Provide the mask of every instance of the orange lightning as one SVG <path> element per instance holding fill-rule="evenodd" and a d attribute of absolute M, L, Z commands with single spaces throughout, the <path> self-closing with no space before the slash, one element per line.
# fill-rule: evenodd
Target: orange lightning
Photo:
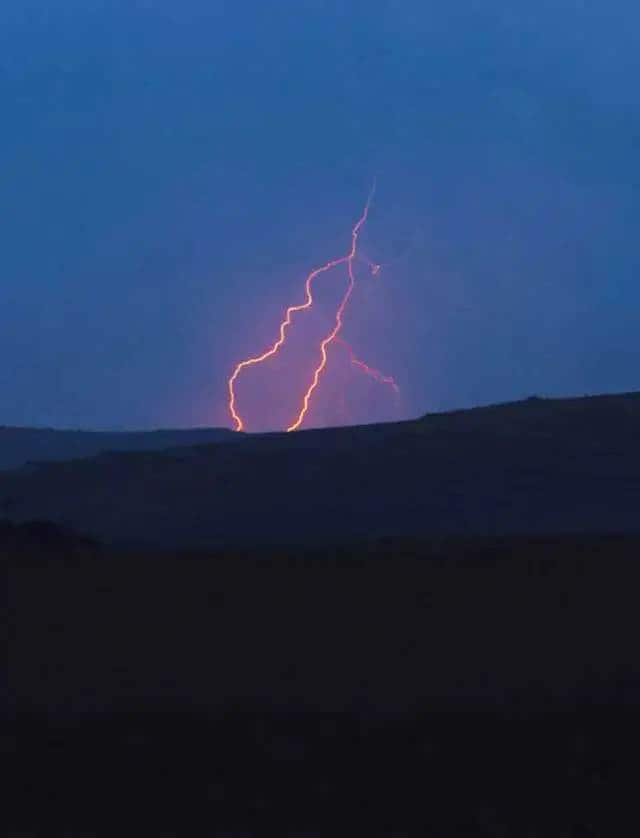
<path fill-rule="evenodd" d="M 401 393 L 398 385 L 393 377 L 385 375 L 379 370 L 370 366 L 363 361 L 357 358 L 351 346 L 343 339 L 339 337 L 335 339 L 346 348 L 350 355 L 351 364 L 359 369 L 367 375 L 379 382 L 390 386 L 398 396 Z"/>
<path fill-rule="evenodd" d="M 353 268 L 353 263 L 357 254 L 357 247 L 360 231 L 366 222 L 375 190 L 375 182 L 363 211 L 352 231 L 352 243 L 350 253 L 342 260 L 347 262 L 348 274 L 348 281 L 347 288 L 336 313 L 335 324 L 332 330 L 323 340 L 320 345 L 321 360 L 313 375 L 312 381 L 304 396 L 301 408 L 295 421 L 287 428 L 288 432 L 296 430 L 301 426 L 308 410 L 311 398 L 319 383 L 320 378 L 327 364 L 327 348 L 337 337 L 342 329 L 343 321 L 343 316 L 351 296 L 355 283 L 355 276 Z"/>
<path fill-rule="evenodd" d="M 309 309 L 313 306 L 313 282 L 316 277 L 341 265 L 347 264 L 349 279 L 346 292 L 337 310 L 335 326 L 320 345 L 321 363 L 315 371 L 311 384 L 304 396 L 300 410 L 294 423 L 286 429 L 291 432 L 300 427 L 309 408 L 311 397 L 318 384 L 327 362 L 327 348 L 339 333 L 342 326 L 342 317 L 349 301 L 355 282 L 353 263 L 357 255 L 358 239 L 361 230 L 367 219 L 375 190 L 375 181 L 363 212 L 351 232 L 351 249 L 347 255 L 331 261 L 311 272 L 305 280 L 305 298 L 303 303 L 288 307 L 280 326 L 278 339 L 260 355 L 240 361 L 235 367 L 228 382 L 229 411 L 234 422 L 236 431 L 244 430 L 244 423 L 237 409 L 235 385 L 240 373 L 246 368 L 260 364 L 276 355 L 286 340 L 287 330 L 292 322 L 295 313 Z M 376 274 L 381 267 L 371 264 L 372 274 Z"/>
<path fill-rule="evenodd" d="M 323 266 L 311 272 L 307 277 L 305 283 L 305 301 L 299 305 L 289 306 L 286 310 L 284 318 L 280 325 L 279 336 L 272 346 L 259 355 L 242 361 L 237 364 L 228 382 L 229 400 L 228 404 L 231 415 L 235 423 L 235 431 L 244 431 L 244 423 L 236 408 L 235 383 L 242 370 L 248 367 L 259 364 L 276 355 L 286 340 L 286 330 L 291 324 L 293 315 L 297 312 L 309 309 L 313 305 L 312 284 L 316 277 L 348 261 L 348 255 L 338 259 L 330 261 Z"/>

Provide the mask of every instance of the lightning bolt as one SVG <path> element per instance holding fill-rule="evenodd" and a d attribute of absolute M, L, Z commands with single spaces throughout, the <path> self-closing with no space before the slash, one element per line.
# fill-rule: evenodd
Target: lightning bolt
<path fill-rule="evenodd" d="M 235 384 L 241 372 L 247 368 L 259 364 L 276 355 L 286 340 L 286 332 L 292 322 L 293 315 L 298 312 L 312 308 L 313 302 L 312 286 L 316 277 L 346 262 L 349 257 L 346 256 L 333 260 L 314 270 L 308 275 L 305 281 L 305 299 L 303 303 L 287 308 L 279 329 L 279 337 L 273 344 L 260 355 L 246 359 L 238 363 L 228 381 L 229 404 L 229 410 L 235 424 L 235 431 L 244 431 L 244 423 L 236 408 L 236 401 Z"/>
<path fill-rule="evenodd" d="M 287 428 L 288 432 L 296 430 L 301 426 L 308 411 L 311 398 L 318 385 L 322 374 L 327 365 L 327 350 L 329 346 L 338 336 L 343 326 L 343 316 L 351 296 L 355 283 L 355 276 L 353 264 L 357 254 L 357 247 L 360 231 L 366 222 L 375 191 L 375 181 L 363 212 L 353 228 L 351 236 L 352 240 L 351 249 L 346 258 L 348 273 L 348 284 L 344 295 L 336 312 L 335 323 L 333 328 L 320 344 L 321 360 L 315 371 L 311 382 L 303 398 L 302 406 L 295 421 Z"/>
<path fill-rule="evenodd" d="M 280 325 L 278 339 L 259 355 L 240 361 L 235 367 L 228 381 L 228 406 L 236 431 L 243 431 L 245 427 L 243 419 L 238 411 L 235 385 L 243 370 L 262 363 L 276 355 L 284 344 L 295 314 L 312 308 L 314 300 L 313 295 L 313 284 L 316 277 L 346 263 L 348 276 L 347 288 L 337 309 L 333 328 L 320 343 L 320 361 L 314 372 L 309 386 L 303 397 L 299 411 L 295 419 L 286 430 L 290 432 L 298 429 L 302 424 L 308 411 L 312 397 L 319 383 L 328 361 L 328 348 L 336 340 L 342 342 L 350 351 L 352 364 L 377 380 L 390 385 L 398 392 L 398 387 L 392 377 L 386 376 L 357 358 L 348 344 L 339 337 L 343 324 L 343 317 L 351 297 L 356 282 L 354 263 L 358 255 L 358 239 L 361 231 L 367 220 L 375 190 L 375 181 L 362 213 L 353 228 L 351 235 L 351 248 L 347 255 L 332 260 L 308 274 L 305 280 L 305 297 L 302 303 L 287 307 Z M 379 273 L 381 266 L 366 260 L 373 276 Z"/>
<path fill-rule="evenodd" d="M 381 371 L 373 367 L 356 357 L 353 348 L 343 339 L 339 337 L 335 339 L 349 351 L 351 364 L 375 380 L 383 384 L 389 385 L 398 396 L 400 393 L 400 389 L 393 376 L 383 374 Z"/>

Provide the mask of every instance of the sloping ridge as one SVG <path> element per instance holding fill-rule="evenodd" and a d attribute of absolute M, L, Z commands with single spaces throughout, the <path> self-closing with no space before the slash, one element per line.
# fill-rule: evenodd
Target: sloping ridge
<path fill-rule="evenodd" d="M 42 465 L 32 472 L 0 476 L 0 505 L 12 520 L 46 519 L 109 542 L 192 547 L 267 544 L 314 544 L 372 537 L 447 534 L 489 534 L 640 531 L 640 393 L 566 399 L 537 399 L 427 416 L 411 422 L 237 438 L 237 445 L 207 445 L 169 451 L 100 456 L 92 460 Z"/>
<path fill-rule="evenodd" d="M 233 437 L 232 432 L 223 428 L 176 430 L 113 432 L 62 430 L 44 428 L 0 427 L 0 471 L 18 468 L 30 462 L 63 461 L 94 456 L 109 451 L 139 451 L 162 450 L 169 448 L 219 442 Z"/>

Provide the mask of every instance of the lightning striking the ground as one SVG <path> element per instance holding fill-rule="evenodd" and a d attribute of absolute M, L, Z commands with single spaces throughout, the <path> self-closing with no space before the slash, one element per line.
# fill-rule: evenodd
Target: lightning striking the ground
<path fill-rule="evenodd" d="M 287 308 L 279 328 L 279 336 L 273 344 L 259 355 L 240 361 L 235 367 L 228 381 L 228 407 L 237 432 L 245 430 L 245 423 L 238 411 L 235 385 L 243 370 L 262 363 L 277 354 L 286 341 L 287 332 L 293 321 L 293 316 L 299 312 L 311 309 L 313 305 L 313 283 L 317 277 L 341 265 L 346 265 L 348 277 L 347 287 L 336 311 L 334 326 L 321 342 L 319 346 L 320 360 L 314 371 L 311 381 L 304 395 L 296 419 L 285 429 L 289 432 L 299 429 L 303 423 L 309 409 L 312 397 L 326 368 L 328 359 L 328 349 L 333 342 L 339 341 L 349 350 L 352 365 L 381 383 L 389 384 L 398 394 L 399 390 L 394 378 L 387 376 L 357 358 L 349 345 L 339 336 L 343 326 L 343 318 L 351 297 L 356 281 L 354 263 L 358 254 L 358 241 L 361 231 L 367 220 L 375 191 L 375 182 L 363 211 L 352 230 L 350 251 L 346 255 L 328 262 L 310 273 L 305 280 L 305 297 L 302 303 Z M 377 275 L 381 269 L 380 265 L 366 261 L 373 275 Z"/>
<path fill-rule="evenodd" d="M 284 318 L 280 325 L 278 339 L 266 350 L 260 355 L 243 360 L 237 364 L 228 382 L 229 402 L 229 410 L 234 421 L 236 431 L 244 431 L 244 423 L 236 408 L 235 384 L 241 372 L 248 367 L 259 364 L 276 355 L 285 342 L 287 330 L 292 322 L 293 314 L 311 308 L 313 304 L 312 286 L 316 277 L 338 266 L 347 262 L 348 257 L 345 256 L 327 263 L 309 274 L 305 281 L 305 301 L 299 305 L 289 306 L 286 310 Z"/>
<path fill-rule="evenodd" d="M 334 327 L 322 341 L 320 345 L 321 360 L 314 373 L 311 383 L 304 396 L 301 408 L 294 422 L 287 428 L 288 432 L 296 430 L 301 426 L 309 407 L 311 397 L 318 385 L 321 376 L 327 364 L 327 347 L 338 337 L 343 325 L 343 316 L 349 301 L 355 285 L 355 275 L 353 265 L 357 252 L 357 245 L 360 232 L 367 220 L 375 189 L 374 185 L 361 216 L 356 223 L 352 231 L 352 242 L 351 249 L 346 259 L 348 274 L 348 284 L 344 295 L 336 312 L 335 323 Z"/>

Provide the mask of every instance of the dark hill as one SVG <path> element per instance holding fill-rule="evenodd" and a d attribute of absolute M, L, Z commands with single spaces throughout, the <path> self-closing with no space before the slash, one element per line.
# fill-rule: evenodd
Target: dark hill
<path fill-rule="evenodd" d="M 434 416 L 401 424 L 236 439 L 236 443 L 155 452 L 106 454 L 90 460 L 40 466 L 0 475 L 0 495 L 11 515 L 59 522 L 0 525 L 10 646 L 0 734 L 11 761 L 5 818 L 11 836 L 113 836 L 126 824 L 137 835 L 463 836 L 637 836 L 637 756 L 640 745 L 640 668 L 637 651 L 640 535 L 598 534 L 598 530 L 638 531 L 640 456 L 638 395 L 556 401 L 538 400 Z M 66 522 L 83 532 L 158 543 L 260 543 L 261 549 L 182 551 L 96 548 L 60 525 Z M 333 545 L 268 549 L 267 542 L 318 542 L 324 539 Z M 546 535 L 479 537 L 521 530 Z M 356 540 L 360 532 L 404 537 Z"/>
<path fill-rule="evenodd" d="M 47 561 L 63 557 L 67 559 L 71 557 L 83 558 L 100 553 L 100 546 L 92 540 L 62 528 L 48 521 L 34 521 L 18 524 L 0 520 L 0 556 L 4 561 L 9 557 L 29 561 L 42 558 Z"/>
<path fill-rule="evenodd" d="M 129 432 L 99 432 L 12 427 L 0 427 L 0 470 L 15 469 L 30 462 L 59 461 L 90 457 L 109 451 L 147 451 L 217 442 L 233 436 L 231 431 L 217 428 L 211 429 L 173 430 Z"/>
<path fill-rule="evenodd" d="M 105 455 L 89 460 L 45 465 L 0 477 L 0 502 L 12 520 L 46 519 L 109 542 L 196 547 L 337 542 L 368 538 L 446 534 L 479 535 L 640 531 L 640 393 L 561 400 L 539 399 L 437 415 L 405 423 L 242 437 L 233 445 L 207 445 L 171 451 Z"/>

